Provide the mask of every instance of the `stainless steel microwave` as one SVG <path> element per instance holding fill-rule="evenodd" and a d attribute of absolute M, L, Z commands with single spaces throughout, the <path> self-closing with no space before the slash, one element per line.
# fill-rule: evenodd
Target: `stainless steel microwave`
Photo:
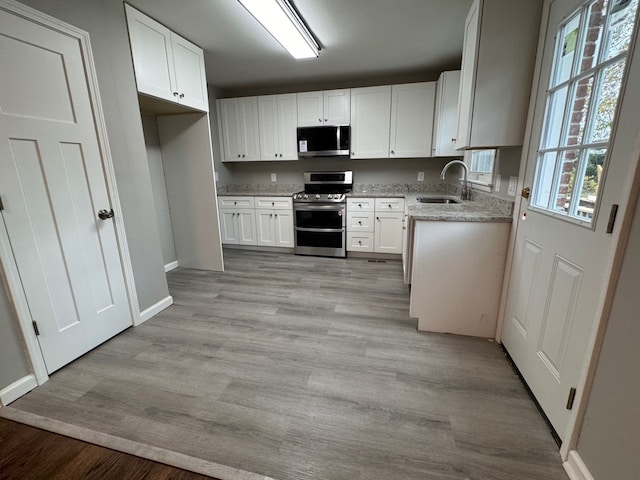
<path fill-rule="evenodd" d="M 297 127 L 297 134 L 298 155 L 300 158 L 329 156 L 334 157 L 350 157 L 350 126 L 318 126 L 316 127 Z"/>

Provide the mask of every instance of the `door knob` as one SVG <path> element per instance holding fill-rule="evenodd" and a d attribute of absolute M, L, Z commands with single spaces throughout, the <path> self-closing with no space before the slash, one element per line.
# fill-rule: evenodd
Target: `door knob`
<path fill-rule="evenodd" d="M 530 196 L 531 191 L 530 187 L 524 187 L 522 191 L 522 197 L 526 199 L 528 199 Z"/>
<path fill-rule="evenodd" d="M 101 220 L 105 220 L 114 217 L 114 213 L 113 209 L 108 210 L 108 211 L 104 209 L 98 211 L 98 216 Z"/>

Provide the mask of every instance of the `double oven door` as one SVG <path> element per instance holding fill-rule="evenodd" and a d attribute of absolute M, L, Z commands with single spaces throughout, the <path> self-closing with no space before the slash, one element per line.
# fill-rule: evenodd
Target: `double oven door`
<path fill-rule="evenodd" d="M 346 224 L 345 203 L 312 203 L 294 202 L 295 254 L 340 257 L 346 257 Z"/>

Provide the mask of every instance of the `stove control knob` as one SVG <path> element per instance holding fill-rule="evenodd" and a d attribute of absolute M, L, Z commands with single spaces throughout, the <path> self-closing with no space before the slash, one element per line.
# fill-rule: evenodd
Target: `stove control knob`
<path fill-rule="evenodd" d="M 320 199 L 321 195 L 320 197 L 320 194 L 316 194 L 315 197 L 316 199 Z"/>
<path fill-rule="evenodd" d="M 328 199 L 332 199 L 333 197 L 330 193 L 327 197 Z"/>
<path fill-rule="evenodd" d="M 305 193 L 303 196 L 304 199 L 308 199 L 308 195 Z"/>

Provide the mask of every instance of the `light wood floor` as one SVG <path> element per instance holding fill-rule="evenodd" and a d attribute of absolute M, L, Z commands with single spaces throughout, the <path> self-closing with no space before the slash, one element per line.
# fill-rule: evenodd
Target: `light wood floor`
<path fill-rule="evenodd" d="M 12 407 L 87 428 L 282 480 L 307 479 L 390 480 L 485 480 L 566 479 L 556 445 L 547 427 L 505 359 L 499 344 L 483 339 L 416 332 L 416 322 L 408 317 L 409 298 L 400 262 L 374 263 L 365 260 L 306 257 L 283 254 L 225 250 L 226 273 L 179 269 L 168 276 L 175 305 L 139 327 L 132 328 L 52 376 L 49 382 L 13 403 Z M 443 302 L 463 301 L 453 292 Z"/>

